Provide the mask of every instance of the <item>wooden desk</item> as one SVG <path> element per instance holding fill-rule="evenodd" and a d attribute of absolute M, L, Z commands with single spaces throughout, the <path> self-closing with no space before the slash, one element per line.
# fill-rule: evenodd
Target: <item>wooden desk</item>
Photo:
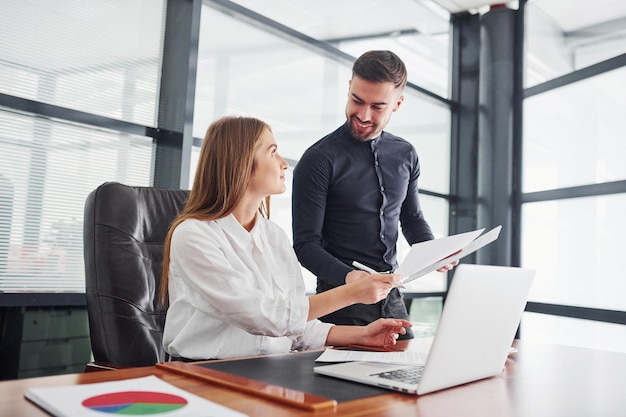
<path fill-rule="evenodd" d="M 149 367 L 34 378 L 0 382 L 0 416 L 46 416 L 48 415 L 23 397 L 25 390 L 32 387 L 68 385 L 116 380 L 153 374 L 178 387 L 251 416 L 393 416 L 410 416 L 447 417 L 454 416 L 511 417 L 564 416 L 623 416 L 626 412 L 626 354 L 560 346 L 518 342 L 519 352 L 510 356 L 503 373 L 499 376 L 419 397 L 392 392 L 360 400 L 340 403 L 335 411 L 309 412 L 288 406 L 155 368 Z"/>

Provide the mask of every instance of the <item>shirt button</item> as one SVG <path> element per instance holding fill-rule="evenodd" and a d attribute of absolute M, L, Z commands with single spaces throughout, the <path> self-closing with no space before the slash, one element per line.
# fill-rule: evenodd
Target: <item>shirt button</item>
<path fill-rule="evenodd" d="M 383 233 L 381 236 L 381 239 L 385 240 L 383 239 L 385 239 L 385 235 Z"/>
<path fill-rule="evenodd" d="M 384 216 L 384 213 L 381 209 L 380 214 L 380 216 Z"/>
<path fill-rule="evenodd" d="M 378 166 L 379 164 L 378 160 L 375 160 L 375 166 Z"/>
<path fill-rule="evenodd" d="M 380 190 L 383 191 L 384 191 L 384 187 L 380 187 Z"/>

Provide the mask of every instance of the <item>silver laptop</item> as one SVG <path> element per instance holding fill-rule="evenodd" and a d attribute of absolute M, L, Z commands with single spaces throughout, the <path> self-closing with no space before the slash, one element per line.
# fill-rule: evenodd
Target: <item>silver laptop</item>
<path fill-rule="evenodd" d="M 436 333 L 424 365 L 404 365 L 368 362 L 348 362 L 314 367 L 315 373 L 420 395 L 497 375 L 502 372 L 524 310 L 535 271 L 522 268 L 463 264 L 456 267 L 453 279 Z"/>

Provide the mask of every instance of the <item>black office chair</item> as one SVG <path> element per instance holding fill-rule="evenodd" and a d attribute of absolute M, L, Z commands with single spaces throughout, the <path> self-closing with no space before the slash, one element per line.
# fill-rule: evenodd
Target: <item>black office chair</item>
<path fill-rule="evenodd" d="M 171 222 L 183 207 L 189 191 L 148 187 L 134 187 L 108 181 L 91 192 L 86 199 L 84 215 L 84 252 L 87 306 L 91 345 L 95 362 L 111 364 L 115 367 L 151 365 L 168 359 L 162 345 L 162 339 L 166 310 L 157 300 L 161 278 L 164 240 Z"/>

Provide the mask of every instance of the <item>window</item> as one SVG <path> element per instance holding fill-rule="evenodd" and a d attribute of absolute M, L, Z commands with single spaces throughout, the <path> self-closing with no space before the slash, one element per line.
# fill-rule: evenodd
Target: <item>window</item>
<path fill-rule="evenodd" d="M 345 106 L 351 66 L 284 37 L 232 17 L 208 6 L 202 8 L 200 44 L 194 118 L 194 136 L 202 137 L 210 122 L 224 115 L 247 115 L 260 118 L 271 126 L 278 142 L 281 154 L 294 166 L 307 147 L 345 122 Z M 443 193 L 449 192 L 449 151 L 450 111 L 445 106 L 434 104 L 408 88 L 405 101 L 400 110 L 392 118 L 387 130 L 404 137 L 416 146 L 422 166 L 421 187 Z M 447 235 L 448 204 L 444 199 L 423 197 L 424 209 L 433 228 L 438 234 Z M 291 237 L 291 190 L 289 186 L 287 192 L 272 198 L 272 217 Z M 376 45 L 394 50 L 398 45 L 393 38 L 382 38 Z M 445 275 L 440 274 L 430 283 L 421 285 L 443 289 Z M 308 291 L 315 291 L 315 279 L 304 269 Z M 370 49 L 366 43 L 351 48 L 356 56 Z M 411 60 L 414 56 L 405 49 L 397 53 L 404 59 Z M 406 249 L 406 243 L 400 241 L 400 251 Z M 277 13 L 281 8 L 271 8 Z M 229 33 L 228 38 L 219 35 Z"/>
<path fill-rule="evenodd" d="M 84 292 L 84 279 L 82 235 L 84 201 L 88 193 L 104 182 L 114 180 L 130 184 L 149 185 L 152 177 L 152 139 L 111 132 L 49 120 L 31 115 L 0 112 L 0 179 L 2 192 L 0 199 L 0 258 L 0 291 L 10 292 L 17 291 L 49 292 L 64 291 Z"/>
<path fill-rule="evenodd" d="M 626 69 L 614 58 L 626 51 L 626 45 L 619 22 L 626 10 L 613 10 L 609 22 L 586 10 L 587 2 L 576 2 L 566 8 L 559 2 L 547 0 L 528 4 L 526 36 L 527 47 L 526 96 L 524 103 L 523 174 L 521 254 L 522 266 L 536 269 L 537 273 L 530 297 L 531 302 L 550 304 L 562 311 L 570 311 L 566 307 L 581 307 L 587 311 L 591 309 L 625 311 L 623 272 L 619 266 L 620 255 L 626 250 L 623 235 L 623 214 L 626 210 L 626 170 L 623 157 L 626 153 L 626 101 L 623 96 Z M 579 346 L 624 351 L 625 326 L 578 319 L 526 313 L 522 323 L 522 334 L 525 339 L 540 339 Z"/>
<path fill-rule="evenodd" d="M 523 204 L 522 251 L 522 265 L 536 269 L 537 272 L 530 299 L 539 302 L 619 310 L 626 311 L 626 284 L 622 267 L 620 263 L 622 254 L 626 253 L 626 241 L 623 236 L 624 228 L 615 225 L 623 224 L 623 217 L 626 212 L 626 193 L 605 196 L 577 198 L 530 203 Z"/>
<path fill-rule="evenodd" d="M 626 120 L 623 116 L 626 109 L 626 99 L 623 94 L 624 89 L 619 87 L 626 87 L 626 68 L 621 68 L 541 94 L 526 98 L 524 106 L 524 169 L 523 186 L 525 192 L 530 192 L 608 182 L 626 179 L 626 165 L 623 160 L 626 153 Z"/>
<path fill-rule="evenodd" d="M 528 2 L 526 9 L 526 58 L 527 64 L 525 69 L 526 87 L 530 87 L 553 79 L 626 53 L 626 39 L 623 35 L 624 27 L 623 20 L 626 15 L 626 4 L 620 2 L 612 3 L 610 7 L 606 8 L 594 3 L 582 1 L 569 2 L 566 8 L 560 0 L 543 0 L 539 2 Z"/>
<path fill-rule="evenodd" d="M 94 1 L 49 2 L 45 1 L 9 2 L 3 4 L 0 20 L 0 92 L 59 106 L 127 121 L 154 126 L 159 76 L 164 5 L 162 1 L 141 0 L 117 1 L 106 2 Z"/>
<path fill-rule="evenodd" d="M 30 99 L 34 104 L 21 106 L 21 110 L 0 107 L 0 292 L 84 292 L 82 239 L 83 209 L 87 194 L 105 181 L 118 181 L 133 185 L 148 185 L 152 184 L 154 147 L 152 138 L 107 127 L 121 121 L 136 127 L 155 126 L 160 69 L 164 2 L 149 0 L 118 0 L 105 2 L 49 2 L 45 1 L 5 2 L 0 16 L 0 92 L 6 102 L 15 103 Z M 42 107 L 54 112 L 55 118 L 39 113 Z"/>
<path fill-rule="evenodd" d="M 287 0 L 268 2 L 261 2 L 253 0 L 237 0 L 241 5 L 315 39 L 326 42 L 355 57 L 368 50 L 377 49 L 390 49 L 402 57 L 407 67 L 410 82 L 444 97 L 449 96 L 449 57 L 450 13 L 436 2 L 429 0 L 394 0 L 392 6 L 385 0 L 371 0 L 367 2 L 360 0 L 342 0 L 340 4 L 333 0 L 320 0 L 312 2 Z"/>

